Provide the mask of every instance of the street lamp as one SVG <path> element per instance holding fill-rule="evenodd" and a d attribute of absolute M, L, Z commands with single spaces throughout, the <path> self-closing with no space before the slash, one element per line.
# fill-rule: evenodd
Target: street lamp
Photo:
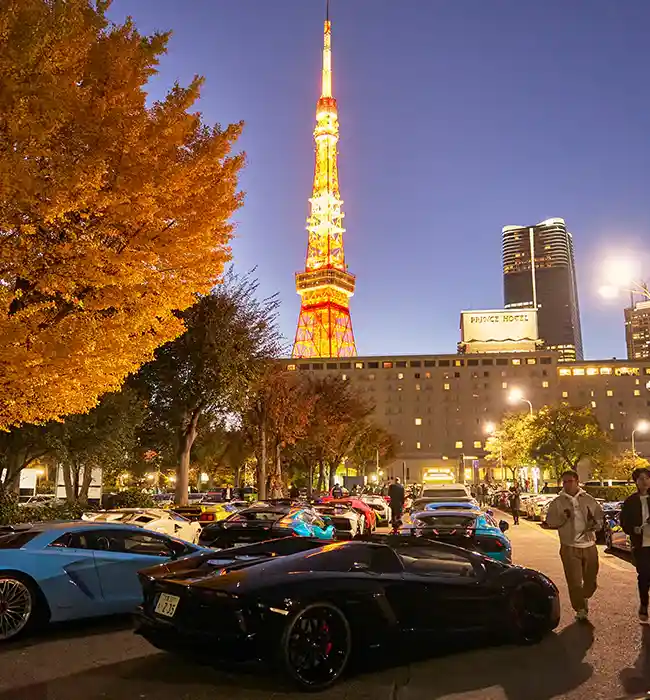
<path fill-rule="evenodd" d="M 529 400 L 525 398 L 521 389 L 515 388 L 510 393 L 508 399 L 510 403 L 515 404 L 513 403 L 524 402 L 529 405 L 530 413 L 531 418 L 534 412 L 532 404 Z"/>
<path fill-rule="evenodd" d="M 618 296 L 620 292 L 627 292 L 630 294 L 632 305 L 634 305 L 634 299 L 635 295 L 639 295 L 647 300 L 650 300 L 650 291 L 647 284 L 639 280 L 640 270 L 639 263 L 630 256 L 626 258 L 616 258 L 607 260 L 604 265 L 606 284 L 600 287 L 599 292 L 601 296 L 606 299 L 614 299 Z"/>
<path fill-rule="evenodd" d="M 635 437 L 636 432 L 645 433 L 650 430 L 650 422 L 646 420 L 642 420 L 637 423 L 635 427 L 632 431 L 631 440 L 632 455 L 634 460 L 636 460 Z"/>

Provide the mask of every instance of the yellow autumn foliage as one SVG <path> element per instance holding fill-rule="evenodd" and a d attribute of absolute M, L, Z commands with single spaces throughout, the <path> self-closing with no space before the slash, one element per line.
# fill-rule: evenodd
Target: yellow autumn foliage
<path fill-rule="evenodd" d="M 230 153 L 243 125 L 208 128 L 197 113 L 188 112 L 199 96 L 202 79 L 197 77 L 188 87 L 174 86 L 163 101 L 147 105 L 146 86 L 167 46 L 168 34 L 141 36 L 130 21 L 114 26 L 104 16 L 109 3 L 103 0 L 4 0 L 0 5 L 0 428 L 88 411 L 103 393 L 119 388 L 126 376 L 151 358 L 155 348 L 179 335 L 184 327 L 174 311 L 186 308 L 220 281 L 233 229 L 229 219 L 243 201 L 236 184 L 244 156 Z"/>

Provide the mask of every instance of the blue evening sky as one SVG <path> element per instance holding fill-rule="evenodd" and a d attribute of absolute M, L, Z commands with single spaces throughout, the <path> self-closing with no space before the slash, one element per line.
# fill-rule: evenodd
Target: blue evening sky
<path fill-rule="evenodd" d="M 648 87 L 650 0 L 332 0 L 335 97 L 339 100 L 341 131 L 339 166 L 347 232 L 345 243 L 349 270 L 357 275 L 357 292 L 352 301 L 352 318 L 359 354 L 456 352 L 460 309 L 499 308 L 502 303 L 500 236 L 503 224 L 530 224 L 556 215 L 565 218 L 574 235 L 586 356 L 592 358 L 625 357 L 622 302 L 605 302 L 596 294 L 601 281 L 600 260 L 623 249 L 642 261 L 650 278 L 650 91 Z M 281 295 L 281 330 L 292 341 L 299 308 L 293 276 L 304 264 L 307 235 L 305 227 L 313 170 L 312 130 L 319 87 L 324 0 L 115 0 L 110 15 L 117 20 L 130 13 L 142 32 L 172 29 L 174 34 L 150 93 L 156 98 L 177 80 L 186 84 L 196 72 L 207 78 L 200 105 L 207 123 L 247 122 L 241 145 L 249 158 L 241 183 L 247 203 L 236 215 L 235 265 L 241 272 L 256 266 L 263 293 Z"/>

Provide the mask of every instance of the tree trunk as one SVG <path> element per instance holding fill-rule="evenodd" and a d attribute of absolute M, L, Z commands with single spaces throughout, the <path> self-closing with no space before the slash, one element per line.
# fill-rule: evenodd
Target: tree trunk
<path fill-rule="evenodd" d="M 83 477 L 79 494 L 79 501 L 83 503 L 87 503 L 88 499 L 88 495 L 89 489 L 92 479 L 92 467 L 88 464 L 84 465 Z"/>
<path fill-rule="evenodd" d="M 308 475 L 307 488 L 307 497 L 310 501 L 312 497 L 313 487 L 313 464 L 312 460 L 305 460 L 307 469 L 306 470 Z"/>
<path fill-rule="evenodd" d="M 70 467 L 68 464 L 63 464 L 60 466 L 63 476 L 66 495 L 66 500 L 70 503 L 74 502 L 75 495 L 73 489 Z"/>
<path fill-rule="evenodd" d="M 197 408 L 193 413 L 187 425 L 183 430 L 181 434 L 179 456 L 179 463 L 177 469 L 175 492 L 175 501 L 177 505 L 184 506 L 188 505 L 190 458 L 192 447 L 197 435 L 197 426 L 199 418 L 201 414 L 201 409 Z"/>
<path fill-rule="evenodd" d="M 275 456 L 271 479 L 270 482 L 271 487 L 270 489 L 272 498 L 282 498 L 283 494 L 281 466 L 281 446 L 280 442 L 277 442 L 275 448 Z"/>
<path fill-rule="evenodd" d="M 325 469 L 324 464 L 321 458 L 318 463 L 318 470 L 319 468 L 318 477 L 318 482 L 317 487 L 319 493 L 325 490 Z"/>
<path fill-rule="evenodd" d="M 260 425 L 260 453 L 257 462 L 257 478 L 258 500 L 266 500 L 266 484 L 267 480 L 266 475 L 266 461 L 267 457 L 266 430 L 265 418 L 263 418 Z"/>

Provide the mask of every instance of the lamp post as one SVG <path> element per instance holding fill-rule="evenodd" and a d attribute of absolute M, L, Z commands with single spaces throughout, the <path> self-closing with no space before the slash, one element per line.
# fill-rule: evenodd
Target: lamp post
<path fill-rule="evenodd" d="M 650 422 L 646 420 L 642 420 L 637 423 L 635 427 L 632 431 L 631 438 L 631 446 L 633 459 L 636 460 L 637 454 L 636 456 L 635 435 L 637 432 L 644 433 L 650 431 Z"/>
<path fill-rule="evenodd" d="M 530 412 L 530 416 L 532 417 L 534 413 L 532 402 L 524 397 L 523 393 L 520 389 L 516 388 L 511 391 L 508 398 L 509 402 L 513 404 L 519 402 L 524 402 L 528 404 Z"/>

